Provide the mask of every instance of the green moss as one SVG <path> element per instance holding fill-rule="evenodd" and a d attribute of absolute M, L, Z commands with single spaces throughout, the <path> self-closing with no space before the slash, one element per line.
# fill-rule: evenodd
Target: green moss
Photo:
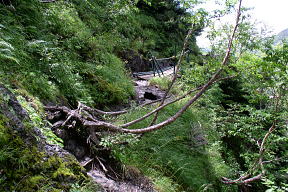
<path fill-rule="evenodd" d="M 2 150 L 0 152 L 2 157 L 1 160 L 1 165 L 2 175 L 1 186 L 10 191 L 30 191 L 39 190 L 44 187 L 48 186 L 52 186 L 56 190 L 65 190 L 69 189 L 74 182 L 81 181 L 85 180 L 84 174 L 80 171 L 82 171 L 79 165 L 74 162 L 70 163 L 69 161 L 65 162 L 59 157 L 54 157 L 47 158 L 44 154 L 39 152 L 35 147 L 29 149 L 23 144 L 22 140 L 18 138 L 12 140 L 14 141 L 10 141 L 4 146 L 9 149 L 10 149 L 9 153 Z M 13 185 L 17 182 L 17 186 Z"/>
<path fill-rule="evenodd" d="M 68 177 L 73 179 L 77 178 L 76 177 L 71 170 L 63 166 L 61 167 L 60 167 L 52 174 L 52 178 L 58 178 L 59 180 L 64 177 Z"/>
<path fill-rule="evenodd" d="M 37 185 L 35 186 L 39 185 L 39 183 L 45 182 L 46 178 L 44 176 L 40 175 L 35 175 L 37 176 L 33 176 L 28 179 L 30 180 L 27 180 L 27 184 L 34 186 Z"/>
<path fill-rule="evenodd" d="M 17 96 L 17 99 L 21 105 L 27 112 L 31 120 L 32 121 L 29 121 L 25 122 L 25 127 L 30 128 L 30 129 L 36 127 L 38 128 L 47 139 L 46 141 L 50 144 L 55 144 L 60 146 L 63 147 L 63 140 L 55 135 L 52 131 L 49 126 L 51 124 L 46 120 L 45 119 L 45 113 L 43 108 L 43 104 L 39 101 L 39 99 L 30 95 L 27 91 L 21 89 L 19 90 L 13 91 L 17 94 L 21 94 Z"/>
<path fill-rule="evenodd" d="M 9 128 L 9 120 L 4 115 L 0 114 L 0 168 L 1 172 L 0 179 L 0 191 L 66 191 L 71 188 L 72 184 L 76 182 L 81 182 L 86 180 L 83 169 L 79 165 L 75 159 L 68 157 L 64 160 L 56 156 L 49 157 L 44 153 L 39 151 L 37 147 L 30 144 L 28 146 L 17 134 Z"/>

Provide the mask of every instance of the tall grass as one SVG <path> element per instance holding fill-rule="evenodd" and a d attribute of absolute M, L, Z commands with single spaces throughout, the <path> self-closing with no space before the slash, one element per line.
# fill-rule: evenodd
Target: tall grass
<path fill-rule="evenodd" d="M 134 95 L 133 86 L 123 63 L 113 52 L 115 46 L 118 41 L 116 36 L 111 33 L 107 33 L 95 34 L 90 23 L 85 23 L 85 20 L 81 18 L 78 11 L 72 3 L 60 1 L 52 4 L 41 4 L 36 1 L 31 2 L 21 1 L 16 1 L 15 6 L 16 12 L 10 10 L 0 3 L 1 17 L 0 38 L 0 58 L 1 64 L 0 68 L 1 78 L 16 87 L 25 89 L 42 100 L 58 102 L 67 102 L 73 105 L 78 101 L 92 105 L 99 105 L 128 102 L 129 98 Z M 93 12 L 90 17 L 98 17 L 97 12 Z M 81 5 L 85 5 L 88 2 L 82 2 Z"/>
<path fill-rule="evenodd" d="M 152 178 L 157 188 L 162 189 L 159 191 L 205 191 L 228 191 L 232 189 L 220 186 L 220 182 L 218 179 L 222 176 L 229 175 L 230 171 L 223 161 L 219 149 L 215 143 L 215 138 L 218 134 L 209 126 L 211 122 L 209 116 L 201 111 L 199 106 L 190 109 L 185 113 L 174 123 L 155 132 L 144 134 L 138 142 L 122 149 L 115 147 L 115 155 L 125 164 L 137 167 L 144 173 Z M 166 119 L 177 111 L 183 103 L 180 103 L 167 107 L 160 115 L 159 121 Z M 122 117 L 122 122 L 131 120 L 143 115 L 147 109 L 140 109 Z M 138 124 L 131 128 L 138 128 L 147 126 L 151 120 L 147 120 Z M 203 139 L 207 142 L 199 141 L 195 135 L 195 131 L 199 137 L 202 133 Z M 199 123 L 201 124 L 199 128 Z"/>

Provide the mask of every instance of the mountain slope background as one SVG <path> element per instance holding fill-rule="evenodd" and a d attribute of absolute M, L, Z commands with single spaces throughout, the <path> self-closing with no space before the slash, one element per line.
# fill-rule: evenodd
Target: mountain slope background
<path fill-rule="evenodd" d="M 288 35 L 288 28 L 282 31 L 276 35 L 275 39 L 274 43 L 275 41 L 275 44 L 281 43 L 282 41 L 286 39 L 287 41 Z"/>

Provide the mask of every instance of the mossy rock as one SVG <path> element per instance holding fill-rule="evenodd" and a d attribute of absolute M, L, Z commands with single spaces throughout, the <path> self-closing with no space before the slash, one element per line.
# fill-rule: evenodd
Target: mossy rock
<path fill-rule="evenodd" d="M 73 184 L 85 182 L 87 179 L 85 172 L 74 157 L 57 145 L 52 145 L 47 143 L 38 128 L 34 127 L 27 112 L 21 106 L 12 92 L 0 84 L 0 191 L 69 191 Z"/>

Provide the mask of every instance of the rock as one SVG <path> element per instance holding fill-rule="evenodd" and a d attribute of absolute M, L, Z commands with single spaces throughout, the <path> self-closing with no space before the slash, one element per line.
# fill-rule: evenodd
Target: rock
<path fill-rule="evenodd" d="M 151 100 L 155 100 L 159 99 L 159 96 L 156 95 L 151 92 L 147 92 L 147 90 L 144 94 L 144 98 L 147 99 Z"/>
<path fill-rule="evenodd" d="M 136 98 L 139 104 L 140 102 L 140 104 L 153 100 L 155 100 L 163 98 L 165 91 L 162 90 L 155 86 L 149 86 L 149 85 L 148 81 L 142 80 L 139 80 L 134 82 L 138 86 L 135 86 L 136 94 Z"/>
<path fill-rule="evenodd" d="M 106 177 L 105 174 L 97 170 L 92 170 L 88 172 L 88 175 L 96 182 L 101 186 L 107 191 L 112 192 L 152 192 L 154 191 L 153 188 L 147 188 L 145 190 L 145 187 L 141 188 L 132 184 L 123 182 L 117 182 L 113 180 Z"/>
<path fill-rule="evenodd" d="M 21 105 L 13 93 L 3 85 L 0 84 L 0 152 L 1 156 L 0 161 L 0 191 L 46 191 L 48 185 L 49 187 L 49 191 L 69 191 L 69 190 L 73 184 L 82 182 L 86 179 L 84 170 L 79 164 L 73 155 L 68 152 L 57 145 L 48 144 L 40 129 L 33 123 L 28 114 Z"/>

